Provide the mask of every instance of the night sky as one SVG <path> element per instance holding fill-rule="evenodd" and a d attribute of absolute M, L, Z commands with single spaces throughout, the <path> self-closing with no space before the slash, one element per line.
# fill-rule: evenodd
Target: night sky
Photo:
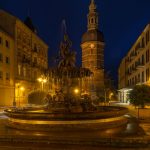
<path fill-rule="evenodd" d="M 67 20 L 66 21 L 67 27 L 67 31 L 73 43 L 73 49 L 77 51 L 77 65 L 81 65 L 81 50 L 80 46 L 81 38 L 82 34 L 87 30 L 87 19 L 88 7 L 91 0 L 0 0 L 0 8 L 5 10 L 16 16 L 22 20 L 29 14 L 33 21 L 33 22 L 37 29 L 40 36 L 49 46 L 49 64 L 52 64 L 53 58 L 57 56 L 59 47 L 59 44 L 62 37 L 62 29 L 61 24 L 63 19 Z M 144 28 L 150 21 L 150 0 L 95 0 L 99 14 L 99 29 L 104 33 L 106 45 L 105 50 L 105 70 L 110 71 L 114 79 L 117 80 L 117 71 L 120 61 L 130 48 Z"/>

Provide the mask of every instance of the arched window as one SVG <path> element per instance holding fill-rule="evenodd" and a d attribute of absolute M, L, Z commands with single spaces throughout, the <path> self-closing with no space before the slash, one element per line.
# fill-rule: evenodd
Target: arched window
<path fill-rule="evenodd" d="M 91 22 L 93 25 L 94 20 L 92 17 Z"/>

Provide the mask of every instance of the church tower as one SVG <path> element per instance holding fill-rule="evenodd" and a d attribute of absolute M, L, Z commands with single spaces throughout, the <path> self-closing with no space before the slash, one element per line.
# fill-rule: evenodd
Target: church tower
<path fill-rule="evenodd" d="M 87 32 L 84 33 L 82 37 L 81 45 L 82 51 L 82 67 L 90 69 L 93 73 L 92 82 L 87 82 L 89 83 L 90 91 L 94 91 L 98 94 L 104 91 L 104 44 L 105 46 L 104 40 L 103 33 L 98 30 L 99 24 L 98 13 L 96 9 L 96 5 L 94 0 L 91 0 L 91 2 L 89 8 L 89 12 L 87 16 Z"/>

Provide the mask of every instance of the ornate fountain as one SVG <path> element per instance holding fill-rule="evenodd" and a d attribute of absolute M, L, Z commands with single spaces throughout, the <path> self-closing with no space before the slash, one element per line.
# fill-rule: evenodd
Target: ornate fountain
<path fill-rule="evenodd" d="M 71 49 L 72 44 L 67 34 L 65 34 L 63 40 L 60 44 L 60 53 L 59 51 L 60 57 L 59 62 L 57 67 L 53 68 L 50 69 L 48 73 L 49 81 L 52 85 L 54 87 L 50 90 L 54 92 L 48 94 L 46 98 L 47 104 L 47 110 L 53 112 L 63 112 L 61 113 L 68 112 L 81 112 L 90 111 L 97 108 L 92 105 L 92 102 L 89 94 L 84 92 L 85 91 L 82 86 L 83 84 L 83 79 L 86 78 L 90 78 L 92 74 L 92 73 L 89 69 L 85 68 L 79 68 L 75 66 L 76 58 L 76 53 L 73 51 Z"/>
<path fill-rule="evenodd" d="M 99 130 L 103 129 L 112 128 L 124 125 L 127 123 L 127 119 L 123 115 L 127 113 L 127 109 L 119 107 L 109 107 L 111 106 L 104 107 L 96 106 L 91 99 L 89 93 L 84 91 L 88 89 L 83 89 L 83 78 L 89 78 L 92 76 L 92 72 L 88 69 L 84 68 L 79 68 L 75 66 L 76 56 L 75 52 L 71 50 L 72 43 L 69 39 L 67 34 L 65 34 L 63 40 L 60 45 L 60 56 L 58 66 L 50 69 L 47 74 L 49 84 L 51 84 L 51 88 L 44 100 L 45 100 L 45 105 L 38 107 L 34 107 L 12 108 L 5 110 L 5 114 L 10 118 L 7 121 L 6 125 L 12 128 L 27 130 L 46 131 L 56 131 L 63 130 L 63 131 L 67 130 L 71 131 L 80 130 Z"/>

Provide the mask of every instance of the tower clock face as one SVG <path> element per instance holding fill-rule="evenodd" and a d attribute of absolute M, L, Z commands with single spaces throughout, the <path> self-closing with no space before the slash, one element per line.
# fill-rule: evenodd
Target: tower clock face
<path fill-rule="evenodd" d="M 94 44 L 90 44 L 90 48 L 94 49 L 93 48 L 96 46 Z"/>

